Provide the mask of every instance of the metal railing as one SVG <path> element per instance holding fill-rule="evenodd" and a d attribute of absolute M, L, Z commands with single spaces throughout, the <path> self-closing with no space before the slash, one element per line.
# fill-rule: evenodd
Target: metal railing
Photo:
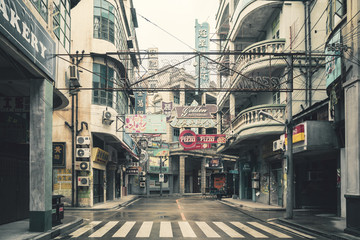
<path fill-rule="evenodd" d="M 285 105 L 281 104 L 274 105 L 268 104 L 270 105 L 260 105 L 246 109 L 238 114 L 236 118 L 231 122 L 231 127 L 227 128 L 224 132 L 226 135 L 233 133 L 231 132 L 238 133 L 244 129 L 252 127 L 273 126 L 278 126 L 282 124 L 279 122 L 284 122 L 285 118 Z M 273 119 L 270 119 L 261 113 L 264 112 L 268 115 L 271 115 Z"/>

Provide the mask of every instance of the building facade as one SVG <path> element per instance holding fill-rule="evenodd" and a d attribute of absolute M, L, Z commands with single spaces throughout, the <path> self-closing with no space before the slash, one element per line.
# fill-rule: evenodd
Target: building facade
<path fill-rule="evenodd" d="M 0 179 L 1 196 L 7 196 L 1 198 L 1 211 L 0 224 L 16 221 L 29 218 L 29 231 L 46 231 L 52 228 L 52 145 L 53 112 L 67 106 L 68 102 L 64 92 L 59 91 L 65 79 L 64 73 L 69 65 L 57 59 L 57 54 L 70 53 L 70 11 L 78 1 L 63 0 L 45 1 L 0 0 L 0 64 L 2 71 L 0 83 L 0 96 L 1 100 L 0 113 L 0 134 L 7 137 L 2 139 L 0 154 Z"/>
<path fill-rule="evenodd" d="M 324 53 L 326 32 L 319 29 L 325 29 L 327 19 L 328 1 L 283 1 L 279 2 L 273 1 L 224 0 L 220 2 L 216 18 L 220 52 L 234 54 L 223 54 L 218 81 L 219 86 L 229 90 L 218 95 L 217 103 L 220 109 L 218 118 L 221 123 L 217 133 L 226 133 L 229 137 L 227 145 L 218 148 L 218 152 L 239 155 L 238 167 L 239 173 L 239 198 L 286 207 L 288 167 L 284 153 L 286 149 L 285 120 L 290 120 L 285 114 L 292 110 L 291 118 L 293 126 L 293 152 L 295 179 L 293 184 L 295 200 L 293 204 L 295 208 L 329 208 L 335 210 L 339 209 L 337 175 L 340 152 L 338 143 L 328 111 L 328 97 L 325 90 L 326 79 L 325 74 L 325 57 L 321 55 L 312 56 L 313 53 Z M 315 137 L 325 131 L 329 133 L 320 138 Z"/>
<path fill-rule="evenodd" d="M 64 161 L 54 167 L 53 193 L 63 195 L 66 204 L 74 206 L 93 206 L 94 204 L 116 199 L 128 194 L 129 178 L 127 174 L 127 168 L 139 160 L 137 147 L 131 137 L 124 132 L 123 121 L 125 114 L 132 113 L 134 106 L 134 99 L 130 97 L 131 93 L 129 87 L 135 80 L 135 74 L 139 65 L 139 59 L 134 55 L 138 50 L 135 28 L 137 27 L 136 14 L 131 1 L 93 0 L 91 1 L 81 1 L 72 11 L 71 16 L 72 20 L 71 51 L 70 67 L 67 72 L 67 81 L 62 82 L 69 90 L 67 95 L 71 102 L 68 107 L 54 114 L 53 135 L 54 144 L 62 144 L 66 153 L 62 156 Z"/>

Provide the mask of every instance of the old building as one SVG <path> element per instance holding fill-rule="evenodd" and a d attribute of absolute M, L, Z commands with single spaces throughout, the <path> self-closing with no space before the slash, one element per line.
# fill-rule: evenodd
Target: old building
<path fill-rule="evenodd" d="M 54 167 L 53 193 L 64 195 L 65 204 L 76 206 L 92 206 L 97 203 L 104 202 L 125 196 L 128 192 L 128 177 L 126 173 L 126 167 L 134 161 L 138 161 L 138 152 L 137 147 L 131 137 L 124 132 L 122 127 L 124 115 L 133 112 L 134 99 L 130 95 L 130 84 L 134 82 L 139 62 L 134 53 L 138 51 L 138 47 L 135 29 L 137 25 L 135 10 L 132 1 L 96 0 L 92 1 L 82 1 L 72 10 L 71 17 L 72 39 L 71 50 L 71 59 L 67 61 L 61 58 L 65 62 L 72 63 L 67 72 L 67 79 L 63 83 L 65 87 L 71 89 L 65 93 L 71 102 L 68 107 L 54 113 L 53 136 L 54 145 L 62 145 L 66 153 L 62 156 L 64 160 Z"/>

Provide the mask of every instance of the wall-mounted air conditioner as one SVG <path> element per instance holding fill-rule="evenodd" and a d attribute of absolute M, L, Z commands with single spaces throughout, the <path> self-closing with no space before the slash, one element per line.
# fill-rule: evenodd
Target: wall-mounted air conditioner
<path fill-rule="evenodd" d="M 280 139 L 279 139 L 273 142 L 273 151 L 277 151 L 281 150 L 283 151 L 285 147 L 284 142 L 284 140 Z"/>
<path fill-rule="evenodd" d="M 90 171 L 90 166 L 89 162 L 85 161 L 76 161 L 75 164 L 75 169 L 81 171 Z"/>
<path fill-rule="evenodd" d="M 76 151 L 76 157 L 79 158 L 89 158 L 90 156 L 90 148 L 77 148 Z"/>
<path fill-rule="evenodd" d="M 76 144 L 81 145 L 90 145 L 90 137 L 88 136 L 77 136 L 77 139 Z"/>
<path fill-rule="evenodd" d="M 102 122 L 103 124 L 112 125 L 110 124 L 115 121 L 112 119 L 112 115 L 111 112 L 107 111 L 103 111 L 103 115 Z"/>
<path fill-rule="evenodd" d="M 90 181 L 89 177 L 84 177 L 80 176 L 82 177 L 78 177 L 78 186 L 90 186 Z"/>

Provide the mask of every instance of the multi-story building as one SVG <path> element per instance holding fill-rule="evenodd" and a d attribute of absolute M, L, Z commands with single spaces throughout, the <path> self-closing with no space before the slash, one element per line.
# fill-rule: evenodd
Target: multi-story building
<path fill-rule="evenodd" d="M 123 125 L 124 114 L 132 113 L 134 101 L 130 96 L 129 88 L 131 84 L 135 82 L 135 74 L 139 65 L 139 61 L 135 54 L 138 50 L 138 46 L 135 29 L 137 25 L 136 14 L 132 1 L 114 0 L 93 0 L 89 1 L 81 1 L 72 9 L 71 18 L 71 56 L 67 79 L 63 83 L 65 87 L 71 89 L 67 93 L 71 103 L 68 108 L 55 112 L 53 128 L 53 140 L 57 146 L 66 150 L 66 154 L 58 157 L 64 160 L 54 167 L 54 175 L 53 190 L 54 194 L 61 194 L 65 203 L 75 206 L 87 206 L 121 197 L 128 193 L 128 182 L 127 167 L 132 166 L 138 159 L 137 147 L 131 137 L 124 132 Z"/>
<path fill-rule="evenodd" d="M 328 1 L 264 1 L 242 0 L 221 0 L 217 14 L 217 32 L 220 46 L 219 51 L 224 54 L 219 62 L 221 69 L 218 80 L 219 86 L 228 90 L 219 94 L 217 103 L 219 107 L 219 118 L 222 124 L 218 129 L 218 133 L 225 133 L 230 137 L 227 145 L 219 147 L 218 152 L 238 155 L 239 185 L 238 195 L 242 199 L 251 199 L 258 202 L 286 207 L 287 187 L 287 160 L 283 153 L 285 148 L 285 113 L 291 109 L 294 128 L 293 141 L 293 152 L 295 179 L 294 184 L 294 208 L 329 208 L 335 210 L 339 207 L 336 178 L 339 160 L 339 151 L 336 136 L 328 116 L 328 97 L 325 90 L 325 68 L 323 52 L 325 47 L 324 40 L 326 36 L 325 30 Z M 292 101 L 286 101 L 291 91 Z M 292 87 L 286 84 L 292 81 Z M 292 70 L 292 77 L 288 74 Z"/>
<path fill-rule="evenodd" d="M 0 224 L 6 223 L 29 218 L 29 231 L 46 231 L 52 228 L 52 135 L 53 111 L 64 108 L 68 103 L 65 93 L 59 91 L 65 81 L 65 73 L 69 64 L 58 58 L 58 54 L 70 54 L 70 11 L 78 1 L 62 0 L 64 1 L 54 0 L 44 1 L 0 0 L 0 67 L 2 73 L 0 79 L 0 131 L 1 139 L 0 162 L 0 212 Z"/>
<path fill-rule="evenodd" d="M 341 1 L 329 1 L 329 5 L 327 15 L 326 30 L 325 53 L 328 54 L 326 64 L 326 88 L 330 99 L 329 103 L 329 107 L 334 123 L 336 134 L 340 144 L 340 162 L 338 166 L 338 177 L 337 182 L 339 186 L 340 198 L 340 202 L 339 215 L 346 218 L 347 225 L 345 231 L 354 234 L 360 235 L 360 220 L 358 212 L 360 204 L 360 186 L 359 141 L 359 96 L 358 92 L 360 75 L 359 60 L 360 55 L 359 46 L 359 12 L 360 8 L 359 1 L 349 0 Z"/>
<path fill-rule="evenodd" d="M 196 126 L 196 119 L 185 119 L 181 121 L 174 119 L 176 115 L 175 108 L 200 106 L 203 104 L 215 105 L 216 101 L 216 96 L 214 92 L 197 92 L 196 83 L 198 79 L 191 71 L 193 66 L 193 62 L 186 62 L 178 66 L 174 66 L 168 63 L 177 64 L 181 62 L 178 58 L 185 59 L 192 59 L 192 54 L 182 56 L 160 53 L 155 49 L 148 49 L 149 72 L 143 76 L 144 82 L 142 87 L 148 88 L 146 104 L 146 114 L 165 114 L 168 116 L 167 127 L 167 133 L 157 137 L 150 137 L 149 139 L 152 143 L 147 150 L 149 154 L 149 158 L 147 169 L 147 194 L 158 194 L 160 190 L 160 185 L 158 181 L 160 159 L 152 156 L 157 148 L 169 148 L 169 157 L 161 159 L 166 160 L 161 172 L 165 174 L 165 182 L 162 187 L 162 192 L 167 194 L 204 193 L 206 189 L 211 187 L 210 177 L 212 170 L 221 172 L 220 166 L 209 166 L 209 162 L 213 159 L 219 159 L 220 155 L 213 149 L 186 150 L 179 142 L 179 137 L 182 131 L 191 129 L 198 134 L 216 134 L 216 125 L 206 128 L 201 125 Z M 226 165 L 234 165 L 234 158 L 227 156 L 221 156 Z"/>

